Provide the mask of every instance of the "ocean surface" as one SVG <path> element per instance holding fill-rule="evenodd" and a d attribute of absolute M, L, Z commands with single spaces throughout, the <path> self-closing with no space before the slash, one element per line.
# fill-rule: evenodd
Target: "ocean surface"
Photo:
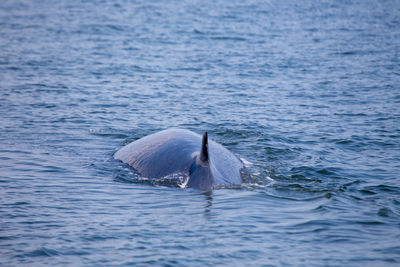
<path fill-rule="evenodd" d="M 400 4 L 398 0 L 276 1 L 169 1 L 1 0 L 0 5 L 0 266 L 128 266 L 400 266 Z M 200 134 L 207 130 L 210 139 L 220 143 L 248 163 L 241 186 L 223 188 L 209 192 L 174 187 L 141 179 L 126 165 L 112 157 L 115 152 L 126 144 L 149 134 L 172 127 L 188 129 Z"/>

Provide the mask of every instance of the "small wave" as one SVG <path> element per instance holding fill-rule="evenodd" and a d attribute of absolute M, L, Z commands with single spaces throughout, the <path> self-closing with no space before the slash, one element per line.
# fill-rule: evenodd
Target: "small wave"
<path fill-rule="evenodd" d="M 378 216 L 383 217 L 389 218 L 390 217 L 394 216 L 398 217 L 396 215 L 390 208 L 386 207 L 383 207 L 379 209 L 377 213 Z"/>
<path fill-rule="evenodd" d="M 41 247 L 41 248 L 34 250 L 24 255 L 26 256 L 35 257 L 42 256 L 46 256 L 50 257 L 51 256 L 55 256 L 60 255 L 60 251 L 59 253 L 57 250 L 44 247 Z"/>
<path fill-rule="evenodd" d="M 114 180 L 116 181 L 128 183 L 140 183 L 152 185 L 164 186 L 169 187 L 173 187 L 186 188 L 189 178 L 189 177 L 186 173 L 180 172 L 174 173 L 161 178 L 150 178 L 141 176 L 139 173 L 129 168 L 125 168 L 115 175 Z"/>
<path fill-rule="evenodd" d="M 238 37 L 222 36 L 217 36 L 209 38 L 213 40 L 234 41 L 244 41 L 248 40 L 246 38 Z"/>
<path fill-rule="evenodd" d="M 380 192 L 387 192 L 391 193 L 396 194 L 400 193 L 400 188 L 396 186 L 385 185 L 381 184 L 382 185 L 368 186 L 367 186 L 362 189 L 366 192 L 370 192 L 372 194 L 376 194 Z"/>
<path fill-rule="evenodd" d="M 245 166 L 245 167 L 249 167 L 253 165 L 254 164 L 250 162 L 244 158 L 241 157 L 240 159 Z"/>

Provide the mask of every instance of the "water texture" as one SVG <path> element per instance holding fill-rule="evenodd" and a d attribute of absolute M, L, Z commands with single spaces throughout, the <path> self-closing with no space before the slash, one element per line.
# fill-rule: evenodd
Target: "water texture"
<path fill-rule="evenodd" d="M 201 266 L 398 266 L 400 262 L 400 12 L 399 1 L 290 1 L 91 1 L 77 0 L 45 1 L 2 0 L 0 4 L 0 266 L 30 265 L 113 266 L 120 265 Z M 240 187 L 220 189 L 208 193 L 172 187 L 139 179 L 132 170 L 112 157 L 113 153 L 127 143 L 149 134 L 171 127 L 180 127 L 199 133 L 208 130 L 210 138 L 222 144 L 238 156 L 252 163 L 244 175 L 245 183 Z"/>

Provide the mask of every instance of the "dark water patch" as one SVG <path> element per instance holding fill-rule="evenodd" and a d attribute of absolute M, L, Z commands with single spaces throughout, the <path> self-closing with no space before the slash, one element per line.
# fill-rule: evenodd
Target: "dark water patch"
<path fill-rule="evenodd" d="M 25 254 L 24 257 L 40 257 L 44 256 L 46 257 L 57 256 L 61 254 L 57 251 L 57 250 L 44 247 L 42 247 L 40 248 Z"/>
<path fill-rule="evenodd" d="M 338 141 L 334 141 L 339 145 L 346 145 L 351 144 L 355 141 L 349 140 L 336 140 Z"/>
<path fill-rule="evenodd" d="M 17 201 L 19 202 L 11 203 L 4 203 L 3 205 L 19 206 L 23 206 L 31 204 L 30 202 L 22 201 Z"/>
<path fill-rule="evenodd" d="M 320 169 L 312 167 L 306 166 L 302 166 L 298 167 L 293 167 L 290 171 L 290 173 L 292 173 L 291 177 L 294 178 L 312 179 L 315 181 L 322 182 L 323 177 L 327 177 L 340 178 L 340 174 L 341 170 L 337 168 L 328 168 Z M 320 179 L 317 178 L 320 177 Z"/>
<path fill-rule="evenodd" d="M 197 29 L 195 29 L 194 28 L 193 33 L 201 35 L 205 34 L 205 33 Z"/>
<path fill-rule="evenodd" d="M 366 52 L 358 50 L 352 50 L 354 51 L 349 51 L 339 52 L 335 55 L 342 56 L 352 56 L 357 55 L 368 54 L 371 52 Z"/>
<path fill-rule="evenodd" d="M 377 213 L 378 216 L 386 217 L 390 217 L 396 215 L 390 208 L 382 207 L 384 208 L 380 208 Z M 398 214 L 397 216 L 399 216 Z"/>
<path fill-rule="evenodd" d="M 297 184 L 283 185 L 271 183 L 268 186 L 252 185 L 244 188 L 250 188 L 253 190 L 255 190 L 267 195 L 267 196 L 282 200 L 297 201 L 303 202 L 304 201 L 312 201 L 322 199 L 328 199 L 332 197 L 332 194 L 326 190 L 307 187 Z"/>
<path fill-rule="evenodd" d="M 247 39 L 246 38 L 238 37 L 221 36 L 214 36 L 216 37 L 211 37 L 209 38 L 213 40 L 230 41 L 247 41 Z"/>
<path fill-rule="evenodd" d="M 385 223 L 380 221 L 375 220 L 373 221 L 355 221 L 355 223 L 362 225 L 382 225 Z"/>
<path fill-rule="evenodd" d="M 373 192 L 376 194 L 380 193 L 381 192 L 386 192 L 397 195 L 399 192 L 400 194 L 400 187 L 396 186 L 393 186 L 381 184 L 379 185 L 370 186 L 366 186 L 362 189 L 364 190 L 368 190 L 369 192 Z"/>
<path fill-rule="evenodd" d="M 362 193 L 364 195 L 376 195 L 376 192 L 366 189 L 362 189 L 361 191 L 360 189 L 360 193 Z"/>

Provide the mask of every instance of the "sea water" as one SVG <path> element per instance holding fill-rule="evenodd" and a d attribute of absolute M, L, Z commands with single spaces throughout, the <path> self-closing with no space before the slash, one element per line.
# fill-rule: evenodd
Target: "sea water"
<path fill-rule="evenodd" d="M 30 265 L 103 266 L 133 265 L 183 266 L 398 266 L 400 262 L 400 10 L 398 1 L 345 0 L 329 1 L 166 1 L 2 0 L 0 4 L 0 264 L 4 266 Z M 220 143 L 246 162 L 245 182 L 239 187 L 203 192 L 139 179 L 131 168 L 113 158 L 115 151 L 130 142 L 149 134 L 172 127 L 188 129 L 201 134 L 207 130 L 211 139 Z"/>

